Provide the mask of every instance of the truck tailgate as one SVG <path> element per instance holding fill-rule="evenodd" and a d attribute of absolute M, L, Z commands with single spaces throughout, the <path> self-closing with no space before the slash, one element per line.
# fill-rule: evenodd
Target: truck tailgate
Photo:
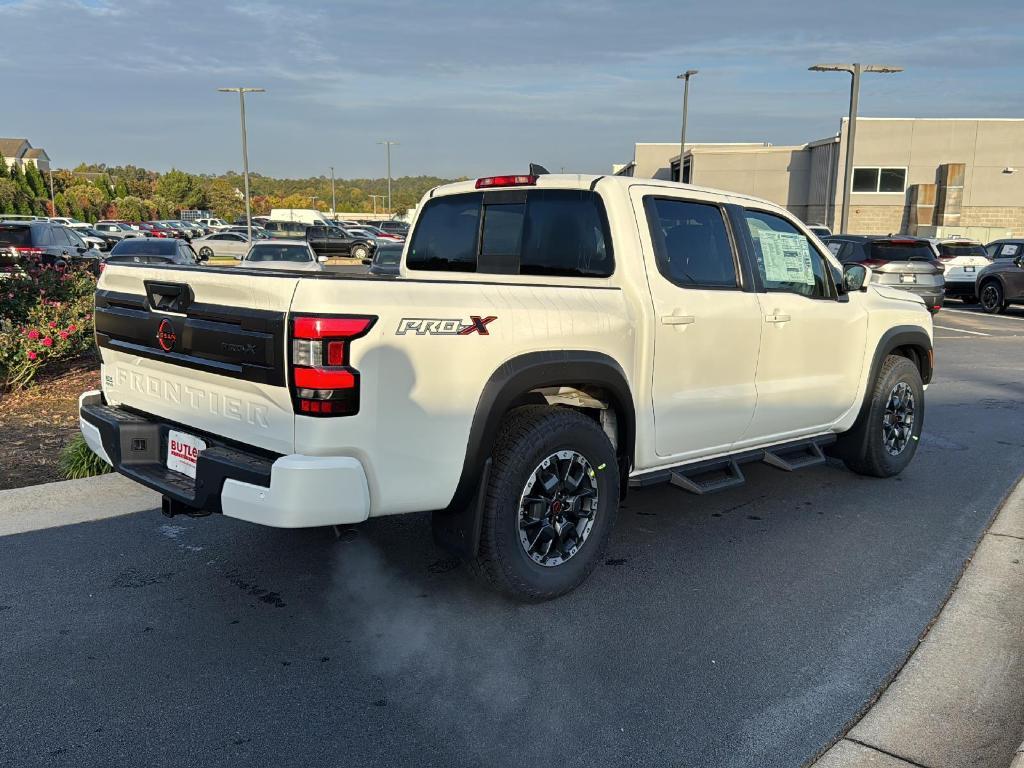
<path fill-rule="evenodd" d="M 287 315 L 298 278 L 290 276 L 250 275 L 236 269 L 154 268 L 112 265 L 105 270 L 97 290 L 95 320 L 97 340 L 103 359 L 101 373 L 108 404 L 127 406 L 191 428 L 282 454 L 294 452 L 294 415 L 286 373 Z"/>

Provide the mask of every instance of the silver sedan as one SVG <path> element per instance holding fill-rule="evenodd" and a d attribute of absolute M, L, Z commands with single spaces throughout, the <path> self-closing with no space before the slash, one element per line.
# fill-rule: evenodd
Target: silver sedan
<path fill-rule="evenodd" d="M 243 234 L 231 232 L 215 232 L 206 236 L 193 239 L 192 244 L 193 249 L 200 255 L 208 258 L 217 256 L 241 258 L 249 251 L 250 243 L 247 237 Z"/>
<path fill-rule="evenodd" d="M 327 257 L 318 257 L 307 242 L 301 240 L 279 239 L 257 240 L 246 255 L 240 258 L 241 266 L 248 267 L 291 270 L 292 271 L 323 271 L 323 264 L 327 261 Z"/>

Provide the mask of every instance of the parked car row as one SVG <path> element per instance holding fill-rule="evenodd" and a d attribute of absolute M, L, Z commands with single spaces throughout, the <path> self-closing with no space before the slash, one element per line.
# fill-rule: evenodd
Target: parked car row
<path fill-rule="evenodd" d="M 1003 239 L 984 245 L 978 241 L 962 237 L 926 238 L 903 235 L 872 236 L 868 235 L 824 235 L 822 239 L 841 263 L 860 263 L 871 268 L 873 282 L 907 290 L 921 296 L 932 313 L 940 310 L 946 298 L 956 299 L 965 304 L 980 303 L 983 310 L 990 313 L 1003 313 L 1011 304 L 1024 303 L 1024 239 Z"/>

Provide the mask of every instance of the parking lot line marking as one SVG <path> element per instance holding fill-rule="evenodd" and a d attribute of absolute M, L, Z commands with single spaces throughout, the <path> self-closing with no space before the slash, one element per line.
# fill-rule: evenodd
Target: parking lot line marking
<path fill-rule="evenodd" d="M 948 331 L 952 331 L 962 333 L 980 336 L 990 336 L 991 334 L 982 332 L 942 326 L 934 325 L 934 328 Z"/>
<path fill-rule="evenodd" d="M 1012 315 L 1007 315 L 989 314 L 976 311 L 948 308 L 943 307 L 943 311 L 975 317 L 980 320 L 997 319 L 1008 320 L 1018 322 L 1024 320 L 1024 316 Z"/>

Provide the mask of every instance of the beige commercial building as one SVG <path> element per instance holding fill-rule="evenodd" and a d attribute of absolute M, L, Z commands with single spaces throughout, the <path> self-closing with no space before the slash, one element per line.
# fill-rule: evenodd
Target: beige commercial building
<path fill-rule="evenodd" d="M 983 239 L 1024 235 L 1024 119 L 947 119 L 859 118 L 851 182 L 850 233 L 966 234 Z M 837 231 L 840 222 L 848 120 L 843 119 L 837 136 L 790 147 L 767 144 L 687 144 L 684 159 L 684 182 L 762 197 L 784 206 L 808 223 L 822 223 Z M 632 162 L 613 168 L 614 173 L 647 178 L 679 178 L 679 142 L 636 144 Z"/>

